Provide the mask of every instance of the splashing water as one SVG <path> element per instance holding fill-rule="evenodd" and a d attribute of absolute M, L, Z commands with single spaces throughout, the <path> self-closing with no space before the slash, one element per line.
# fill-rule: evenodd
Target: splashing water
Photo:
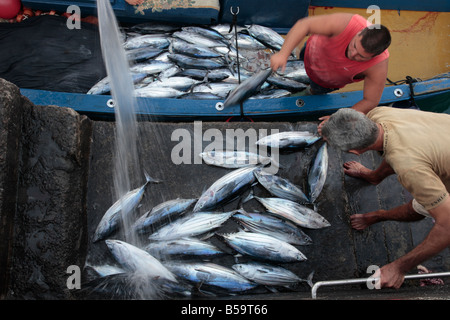
<path fill-rule="evenodd" d="M 129 191 L 137 186 L 131 186 L 130 177 L 138 177 L 142 174 L 142 170 L 139 170 L 137 147 L 138 137 L 138 127 L 135 110 L 137 105 L 136 99 L 133 94 L 134 88 L 128 62 L 122 42 L 122 38 L 114 12 L 110 4 L 109 0 L 97 0 L 98 19 L 102 53 L 108 77 L 110 78 L 111 91 L 114 102 L 116 131 L 115 159 L 114 160 L 114 178 L 115 196 L 118 200 Z M 137 245 L 138 240 L 136 236 L 128 232 L 132 223 L 132 219 L 122 216 L 125 238 L 126 242 Z M 139 297 L 144 298 L 155 298 L 157 294 L 152 286 L 147 286 L 145 289 L 142 285 L 136 286 L 135 294 Z M 129 285 L 140 283 L 131 276 Z"/>
<path fill-rule="evenodd" d="M 103 58 L 108 76 L 110 80 L 111 91 L 115 106 L 116 130 L 116 140 L 114 180 L 116 194 L 116 198 L 119 199 L 127 192 L 131 190 L 130 175 L 135 174 L 138 167 L 136 142 L 137 136 L 137 125 L 135 113 L 136 100 L 133 94 L 134 89 L 131 75 L 123 46 L 121 40 L 121 36 L 115 16 L 110 4 L 109 0 L 97 0 L 99 28 Z M 129 222 L 124 221 L 125 225 Z"/>

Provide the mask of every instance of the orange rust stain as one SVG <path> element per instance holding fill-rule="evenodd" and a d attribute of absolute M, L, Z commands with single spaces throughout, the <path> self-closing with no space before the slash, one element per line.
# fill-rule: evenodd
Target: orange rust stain
<path fill-rule="evenodd" d="M 439 12 L 429 12 L 415 22 L 409 27 L 404 29 L 398 30 L 391 30 L 391 32 L 406 33 L 416 33 L 426 31 L 432 29 L 439 14 Z"/>

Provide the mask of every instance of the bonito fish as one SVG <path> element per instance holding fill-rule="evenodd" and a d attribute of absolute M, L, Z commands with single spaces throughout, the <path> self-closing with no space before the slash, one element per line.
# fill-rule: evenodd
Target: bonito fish
<path fill-rule="evenodd" d="M 316 155 L 308 176 L 308 181 L 310 188 L 310 198 L 313 203 L 320 194 L 324 186 L 327 174 L 328 166 L 328 156 L 327 145 L 325 142 L 319 149 Z"/>
<path fill-rule="evenodd" d="M 257 165 L 266 165 L 272 161 L 273 161 L 270 157 L 259 155 L 251 152 L 241 151 L 214 151 L 216 150 L 199 153 L 205 163 L 216 166 L 220 167 L 231 168 L 238 168 Z"/>
<path fill-rule="evenodd" d="M 280 50 L 284 42 L 284 38 L 274 30 L 270 28 L 255 24 L 250 25 L 246 25 L 246 28 L 250 35 L 251 35 L 257 39 L 262 43 L 271 48 L 276 50 Z"/>
<path fill-rule="evenodd" d="M 290 200 L 302 203 L 308 203 L 310 202 L 308 198 L 300 188 L 292 183 L 288 180 L 265 171 L 261 168 L 259 168 L 255 171 L 255 175 L 259 183 L 273 195 L 281 198 Z"/>
<path fill-rule="evenodd" d="M 203 284 L 224 289 L 231 292 L 240 292 L 252 289 L 258 286 L 256 283 L 250 281 L 231 269 L 214 263 L 190 263 L 168 262 L 164 265 L 175 274 L 181 278 L 196 283 Z"/>
<path fill-rule="evenodd" d="M 178 199 L 169 200 L 162 203 L 156 206 L 151 210 L 147 212 L 143 215 L 135 222 L 131 228 L 132 232 L 136 232 L 138 234 L 142 234 L 146 232 L 149 232 L 154 225 L 161 222 L 162 220 L 174 217 L 174 216 L 183 214 L 190 206 L 194 204 L 197 199 Z"/>
<path fill-rule="evenodd" d="M 231 268 L 246 278 L 254 282 L 262 285 L 271 286 L 282 286 L 287 287 L 291 286 L 300 282 L 307 282 L 311 287 L 313 286 L 312 279 L 313 273 L 310 274 L 307 279 L 302 279 L 292 272 L 282 267 L 264 263 L 250 262 L 244 263 L 234 264 Z"/>
<path fill-rule="evenodd" d="M 148 185 L 151 183 L 158 183 L 159 181 L 152 179 L 145 171 L 146 183 L 140 187 L 128 192 L 113 204 L 106 212 L 99 223 L 97 227 L 93 238 L 93 242 L 103 239 L 113 233 L 119 226 L 122 219 L 127 219 L 128 215 L 135 209 L 140 202 Z"/>
<path fill-rule="evenodd" d="M 155 258 L 147 252 L 135 246 L 120 240 L 106 239 L 106 244 L 117 261 L 127 270 L 141 276 L 153 278 L 164 278 L 173 281 L 177 281 L 175 276 Z"/>
<path fill-rule="evenodd" d="M 266 136 L 260 139 L 255 143 L 258 145 L 262 145 L 274 148 L 303 148 L 309 146 L 313 144 L 322 138 L 318 135 L 307 131 L 287 131 L 285 132 L 281 132 Z"/>
<path fill-rule="evenodd" d="M 251 195 L 249 198 L 255 198 L 271 213 L 286 219 L 290 221 L 299 226 L 310 229 L 318 229 L 330 226 L 330 223 L 321 215 L 317 212 L 311 209 L 296 202 L 290 200 L 278 198 L 263 198 Z"/>
<path fill-rule="evenodd" d="M 244 81 L 237 87 L 232 91 L 230 93 L 226 99 L 223 104 L 224 108 L 242 103 L 250 97 L 259 91 L 262 85 L 272 72 L 273 71 L 269 68 L 257 73 L 250 77 Z"/>
<path fill-rule="evenodd" d="M 150 240 L 170 240 L 179 239 L 187 237 L 193 237 L 213 230 L 219 227 L 224 223 L 234 214 L 238 212 L 238 210 L 223 213 L 221 212 L 195 212 L 181 218 L 163 227 L 152 234 L 147 238 Z"/>
<path fill-rule="evenodd" d="M 233 248 L 240 253 L 248 255 L 260 259 L 281 262 L 295 262 L 307 260 L 306 256 L 295 247 L 288 243 L 268 235 L 257 233 L 240 231 L 236 233 L 222 235 L 225 241 Z"/>
<path fill-rule="evenodd" d="M 170 44 L 168 37 L 166 35 L 150 34 L 146 34 L 148 35 L 143 35 L 131 38 L 124 43 L 124 48 L 128 50 L 133 49 L 135 49 L 145 47 L 150 47 L 162 49 L 167 48 Z"/>
<path fill-rule="evenodd" d="M 257 167 L 246 167 L 237 169 L 227 174 L 212 184 L 200 197 L 193 210 L 195 212 L 208 210 L 226 202 L 235 197 L 238 193 L 242 192 L 253 183 L 256 179 L 253 173 Z"/>
<path fill-rule="evenodd" d="M 179 239 L 163 241 L 158 241 L 149 243 L 144 249 L 145 250 L 155 257 L 168 258 L 175 256 L 180 256 L 184 257 L 188 256 L 197 256 L 210 257 L 220 255 L 225 253 L 214 245 L 202 240 L 197 239 L 193 238 L 182 238 L 184 239 Z"/>
<path fill-rule="evenodd" d="M 312 243 L 312 239 L 299 228 L 289 221 L 285 221 L 269 214 L 259 213 L 247 213 L 244 214 L 240 213 L 235 214 L 232 218 L 234 219 L 247 230 L 252 232 L 266 234 L 288 243 L 295 245 L 309 245 Z"/>

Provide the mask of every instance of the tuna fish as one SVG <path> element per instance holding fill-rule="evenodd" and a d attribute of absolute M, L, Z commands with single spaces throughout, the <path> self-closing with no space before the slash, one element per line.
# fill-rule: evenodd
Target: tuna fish
<path fill-rule="evenodd" d="M 300 82 L 307 84 L 309 84 L 310 80 L 307 74 L 304 66 L 304 62 L 301 60 L 288 60 L 284 71 L 278 70 L 276 73 L 281 76 Z"/>
<path fill-rule="evenodd" d="M 199 46 L 209 47 L 213 48 L 223 46 L 227 46 L 227 44 L 223 41 L 219 39 L 213 39 L 209 37 L 200 34 L 196 32 L 184 31 L 177 31 L 172 34 L 173 37 L 179 38 L 188 42 L 195 44 Z"/>
<path fill-rule="evenodd" d="M 227 69 L 226 68 L 212 69 L 213 70 L 201 69 L 190 68 L 188 69 L 184 69 L 180 71 L 177 75 L 180 76 L 188 76 L 194 79 L 199 80 L 205 80 L 213 82 L 215 82 L 223 80 L 231 76 L 231 72 Z"/>
<path fill-rule="evenodd" d="M 203 59 L 212 58 L 217 58 L 222 56 L 221 54 L 211 48 L 199 46 L 178 38 L 174 38 L 171 42 L 171 46 L 170 46 L 169 50 L 172 50 L 173 53 L 177 53 L 187 55 L 196 58 L 205 58 Z"/>
<path fill-rule="evenodd" d="M 224 24 L 220 24 L 218 25 L 214 25 L 210 27 L 215 30 L 221 34 L 226 38 L 229 39 L 233 36 L 235 32 L 235 28 L 237 29 L 236 31 L 239 32 L 244 31 L 247 29 L 244 27 L 236 25 Z"/>
<path fill-rule="evenodd" d="M 189 77 L 174 76 L 170 77 L 164 78 L 157 80 L 148 85 L 147 88 L 170 88 L 182 91 L 187 91 L 197 84 L 201 82 L 199 81 L 191 78 Z"/>
<path fill-rule="evenodd" d="M 291 95 L 290 91 L 282 89 L 270 89 L 266 90 L 262 90 L 261 92 L 254 95 L 249 98 L 250 99 L 275 99 L 285 97 L 287 97 Z"/>
<path fill-rule="evenodd" d="M 193 87 L 192 92 L 197 93 L 197 92 L 206 93 L 210 93 L 218 96 L 222 98 L 225 98 L 228 94 L 228 93 L 238 86 L 237 85 L 236 83 L 227 83 L 217 82 L 219 83 L 200 84 Z"/>
<path fill-rule="evenodd" d="M 224 212 L 226 213 L 218 212 L 195 212 L 174 221 L 158 230 L 149 236 L 148 239 L 153 241 L 156 240 L 170 240 L 179 239 L 187 237 L 192 237 L 209 232 L 220 227 L 224 223 L 234 214 L 239 211 Z"/>
<path fill-rule="evenodd" d="M 252 36 L 270 48 L 277 50 L 280 50 L 284 42 L 284 38 L 282 36 L 272 29 L 267 27 L 255 24 L 250 25 L 246 25 L 246 29 L 249 33 Z"/>
<path fill-rule="evenodd" d="M 174 64 L 170 62 L 166 62 L 157 60 L 152 60 L 147 62 L 141 63 L 135 65 L 130 68 L 130 71 L 136 73 L 142 73 L 150 75 L 159 73 L 169 68 L 174 66 Z"/>
<path fill-rule="evenodd" d="M 202 240 L 191 238 L 185 238 L 183 239 L 177 239 L 173 240 L 152 242 L 147 245 L 144 249 L 152 255 L 156 257 L 167 258 L 176 257 L 190 257 L 194 256 L 211 257 L 221 255 L 225 253 L 214 245 Z"/>
<path fill-rule="evenodd" d="M 311 167 L 308 176 L 308 181 L 310 188 L 310 198 L 313 203 L 320 194 L 324 186 L 327 174 L 328 164 L 328 158 L 327 145 L 325 142 L 318 150 Z"/>
<path fill-rule="evenodd" d="M 273 148 L 302 148 L 307 147 L 313 144 L 322 138 L 318 135 L 307 131 L 287 131 L 285 132 L 281 132 L 274 134 L 266 136 L 262 138 L 256 142 L 257 145 L 261 145 Z"/>
<path fill-rule="evenodd" d="M 250 35 L 249 35 L 242 33 L 238 33 L 237 35 L 238 49 L 253 50 L 263 50 L 267 47 L 255 38 Z M 235 47 L 236 43 L 236 37 L 233 33 L 233 35 L 229 40 L 229 42 L 231 46 Z"/>
<path fill-rule="evenodd" d="M 239 168 L 258 165 L 266 165 L 273 161 L 270 157 L 259 155 L 251 152 L 243 151 L 215 151 L 200 152 L 200 157 L 209 165 L 227 168 Z"/>
<path fill-rule="evenodd" d="M 247 230 L 252 232 L 266 234 L 288 243 L 295 245 L 309 245 L 312 243 L 312 239 L 299 228 L 289 221 L 282 220 L 269 214 L 259 213 L 238 213 L 231 217 Z"/>
<path fill-rule="evenodd" d="M 248 255 L 258 259 L 282 262 L 295 262 L 307 260 L 306 256 L 296 248 L 290 244 L 268 235 L 258 233 L 239 231 L 240 232 L 229 234 L 223 234 L 222 236 L 227 244 L 229 245 L 237 251 L 242 254 Z"/>
<path fill-rule="evenodd" d="M 223 266 L 212 263 L 191 263 L 169 262 L 165 264 L 168 269 L 181 278 L 198 284 L 212 286 L 232 292 L 243 292 L 254 288 L 258 286 L 256 283 L 250 281 L 231 269 Z"/>
<path fill-rule="evenodd" d="M 134 49 L 126 51 L 128 60 L 133 62 L 136 63 L 140 63 L 145 61 L 156 57 L 161 54 L 164 50 L 165 49 L 155 48 L 150 48 L 144 47 L 140 48 Z"/>
<path fill-rule="evenodd" d="M 186 92 L 172 88 L 166 87 L 150 86 L 146 86 L 144 87 L 135 89 L 134 93 L 136 97 L 160 98 L 176 98 L 184 94 Z"/>
<path fill-rule="evenodd" d="M 93 239 L 93 243 L 100 240 L 110 235 L 119 228 L 119 226 L 123 219 L 127 219 L 128 217 L 134 210 L 140 202 L 143 196 L 146 189 L 150 183 L 158 183 L 159 181 L 152 179 L 146 172 L 145 174 L 146 180 L 145 184 L 140 187 L 128 192 L 113 204 L 106 212 L 99 223 L 97 227 Z"/>
<path fill-rule="evenodd" d="M 172 218 L 182 214 L 186 212 L 189 207 L 194 204 L 197 199 L 181 199 L 177 198 L 172 200 L 166 201 L 156 206 L 150 211 L 147 212 L 138 219 L 132 226 L 132 232 L 136 232 L 138 234 L 142 234 L 151 230 L 154 225 L 161 222 L 166 219 Z"/>
<path fill-rule="evenodd" d="M 111 89 L 109 77 L 105 77 L 94 85 L 86 94 L 91 94 L 98 95 L 110 93 Z M 148 75 L 144 73 L 131 73 L 132 80 L 134 84 L 138 83 L 144 79 Z"/>
<path fill-rule="evenodd" d="M 282 89 L 288 90 L 292 92 L 298 92 L 302 91 L 308 87 L 306 84 L 295 80 L 284 77 L 278 76 L 279 75 L 274 75 L 272 76 L 267 78 L 267 82 Z"/>
<path fill-rule="evenodd" d="M 232 91 L 230 93 L 226 99 L 223 104 L 224 108 L 242 103 L 250 97 L 259 91 L 262 85 L 270 75 L 273 71 L 269 68 L 270 69 L 263 70 L 255 74 L 241 83 L 241 84 Z"/>
<path fill-rule="evenodd" d="M 313 273 L 310 274 L 307 279 L 302 279 L 292 272 L 282 267 L 264 263 L 252 262 L 244 263 L 234 264 L 231 268 L 246 278 L 256 283 L 267 286 L 276 286 L 291 287 L 296 284 L 300 282 L 307 282 L 309 286 L 313 287 L 312 279 Z"/>
<path fill-rule="evenodd" d="M 226 65 L 225 60 L 218 58 L 212 58 L 208 59 L 198 58 L 191 57 L 183 54 L 172 53 L 174 54 L 169 54 L 168 58 L 179 66 L 183 68 L 211 69 L 215 69 L 225 67 Z"/>
<path fill-rule="evenodd" d="M 214 29 L 206 27 L 192 26 L 185 26 L 181 28 L 183 29 L 182 30 L 186 32 L 196 33 L 206 37 L 212 39 L 223 41 L 225 40 L 224 36 L 220 33 Z"/>
<path fill-rule="evenodd" d="M 308 203 L 310 202 L 308 198 L 299 187 L 295 185 L 288 180 L 267 172 L 262 169 L 263 168 L 259 168 L 255 171 L 255 175 L 259 183 L 273 195 L 281 198 L 290 200 L 302 203 Z"/>
<path fill-rule="evenodd" d="M 195 212 L 209 210 L 234 198 L 240 193 L 244 191 L 256 180 L 255 175 L 252 173 L 258 168 L 253 166 L 251 167 L 246 167 L 234 170 L 222 177 L 211 185 L 201 196 L 197 202 L 193 210 Z"/>
<path fill-rule="evenodd" d="M 117 261 L 128 271 L 144 277 L 155 278 L 162 278 L 173 281 L 177 281 L 175 276 L 155 258 L 147 252 L 135 246 L 120 240 L 107 239 L 105 242 L 111 252 Z"/>
<path fill-rule="evenodd" d="M 133 49 L 135 49 L 145 47 L 151 47 L 161 49 L 167 48 L 170 44 L 168 37 L 166 35 L 152 34 L 148 34 L 130 38 L 124 44 L 124 48 L 128 50 Z"/>
<path fill-rule="evenodd" d="M 312 229 L 318 229 L 330 226 L 330 223 L 321 215 L 317 212 L 311 209 L 296 202 L 290 200 L 278 198 L 263 198 L 251 195 L 249 198 L 254 198 L 258 200 L 267 210 L 273 214 L 288 220 L 301 227 Z"/>

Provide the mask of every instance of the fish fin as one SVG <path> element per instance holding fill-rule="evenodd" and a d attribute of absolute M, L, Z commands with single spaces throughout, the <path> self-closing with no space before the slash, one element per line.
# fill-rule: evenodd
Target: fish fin
<path fill-rule="evenodd" d="M 210 238 L 215 235 L 217 234 L 213 232 L 209 233 L 208 233 L 198 238 L 200 240 L 204 241 Z"/>
<path fill-rule="evenodd" d="M 248 217 L 252 217 L 251 216 L 241 205 L 241 208 L 236 210 L 238 212 Z"/>
<path fill-rule="evenodd" d="M 150 176 L 147 172 L 148 171 L 144 170 L 144 174 L 146 179 L 146 184 L 149 183 L 160 183 L 163 181 L 155 179 Z"/>
<path fill-rule="evenodd" d="M 278 293 L 279 291 L 275 288 L 271 286 L 265 286 L 267 289 L 273 293 Z"/>
<path fill-rule="evenodd" d="M 198 84 L 205 83 L 209 83 L 209 77 L 208 79 L 209 69 L 205 74 L 205 76 L 201 82 Z M 192 87 L 190 90 L 191 90 L 194 88 Z"/>
<path fill-rule="evenodd" d="M 243 204 L 253 199 L 254 199 L 253 189 L 250 189 L 250 191 L 248 195 L 242 200 L 242 204 Z"/>

